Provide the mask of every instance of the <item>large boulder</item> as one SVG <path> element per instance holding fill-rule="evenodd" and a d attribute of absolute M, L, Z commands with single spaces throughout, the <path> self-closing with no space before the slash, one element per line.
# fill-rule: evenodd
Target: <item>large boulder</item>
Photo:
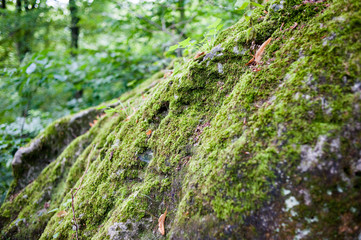
<path fill-rule="evenodd" d="M 2 239 L 279 239 L 356 239 L 361 237 L 361 46 L 361 4 L 359 0 L 309 1 L 294 0 L 290 1 L 277 0 L 266 3 L 266 11 L 257 8 L 252 15 L 253 27 L 244 19 L 221 33 L 205 54 L 192 57 L 173 71 L 172 75 L 159 73 L 120 98 L 121 103 L 113 112 L 101 117 L 94 126 L 74 139 L 58 155 L 31 183 L 9 197 L 0 210 L 0 224 Z M 257 65 L 249 63 L 251 49 L 257 50 L 268 38 L 272 38 Z M 165 236 L 158 231 L 158 219 L 166 210 Z"/>

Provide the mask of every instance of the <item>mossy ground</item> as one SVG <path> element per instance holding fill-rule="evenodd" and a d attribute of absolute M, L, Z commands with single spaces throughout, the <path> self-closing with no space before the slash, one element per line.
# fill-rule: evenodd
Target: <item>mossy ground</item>
<path fill-rule="evenodd" d="M 312 238 L 323 239 L 354 239 L 360 234 L 361 212 L 360 180 L 361 166 L 361 112 L 361 46 L 358 42 L 361 36 L 361 3 L 357 0 L 339 0 L 310 3 L 295 1 L 271 1 L 266 5 L 267 14 L 258 8 L 253 15 L 254 28 L 249 35 L 249 24 L 243 20 L 220 34 L 215 44 L 221 46 L 223 54 L 203 62 L 190 59 L 184 63 L 179 71 L 166 78 L 160 73 L 134 90 L 121 97 L 121 101 L 128 104 L 127 114 L 108 114 L 86 133 L 72 142 L 55 161 L 45 168 L 38 178 L 15 197 L 1 207 L 2 237 L 8 239 L 38 238 L 43 239 L 75 239 L 70 188 L 79 187 L 88 159 L 91 163 L 74 203 L 80 239 L 264 239 Z M 267 48 L 259 66 L 246 66 L 252 46 L 259 46 L 271 36 L 273 40 Z M 167 235 L 163 238 L 157 231 L 158 217 L 168 208 L 165 226 Z M 67 215 L 59 218 L 58 213 L 63 210 Z M 51 205 L 45 209 L 45 202 Z"/>

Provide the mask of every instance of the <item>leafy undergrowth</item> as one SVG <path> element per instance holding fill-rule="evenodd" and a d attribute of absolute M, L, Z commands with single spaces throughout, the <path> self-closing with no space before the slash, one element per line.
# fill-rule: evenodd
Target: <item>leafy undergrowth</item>
<path fill-rule="evenodd" d="M 270 1 L 266 6 L 266 11 L 257 8 L 252 15 L 253 28 L 245 18 L 220 34 L 213 48 L 203 55 L 188 59 L 170 75 L 161 73 L 144 82 L 141 86 L 119 97 L 122 104 L 102 118 L 85 134 L 77 138 L 51 163 L 42 172 L 37 179 L 5 202 L 1 209 L 0 219 L 3 239 L 76 239 L 76 229 L 80 239 L 153 239 L 164 238 L 158 230 L 158 218 L 167 210 L 164 237 L 170 239 L 284 239 L 289 238 L 354 239 L 360 232 L 361 146 L 361 85 L 360 38 L 361 14 L 359 0 L 295 1 Z M 273 39 L 266 47 L 259 65 L 246 65 L 252 58 L 249 53 L 254 52 L 269 38 Z M 75 223 L 73 219 L 71 188 L 80 188 L 74 201 Z M 82 179 L 88 160 L 91 165 Z"/>

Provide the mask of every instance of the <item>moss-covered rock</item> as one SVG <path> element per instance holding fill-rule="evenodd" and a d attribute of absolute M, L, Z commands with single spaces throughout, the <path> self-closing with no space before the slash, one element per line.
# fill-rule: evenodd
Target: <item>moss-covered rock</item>
<path fill-rule="evenodd" d="M 74 139 L 88 131 L 90 127 L 89 122 L 91 122 L 103 112 L 94 108 L 89 109 L 85 110 L 71 116 L 65 117 L 53 123 L 40 135 L 25 147 L 19 149 L 16 153 L 12 162 L 12 165 L 14 180 L 8 194 L 10 196 L 17 193 L 27 185 L 33 181 L 47 165 L 56 159 L 59 155 Z"/>
<path fill-rule="evenodd" d="M 0 221 L 3 239 L 77 239 L 115 239 L 355 239 L 361 235 L 361 47 L 358 40 L 361 36 L 361 3 L 357 0 L 311 1 L 292 0 L 286 1 L 268 1 L 265 11 L 257 8 L 252 16 L 253 27 L 244 18 L 218 36 L 213 47 L 200 59 L 190 58 L 170 76 L 163 78 L 163 73 L 157 74 L 132 91 L 120 97 L 122 104 L 115 109 L 120 111 L 102 117 L 93 127 L 67 144 L 54 160 L 42 170 L 35 180 L 5 202 L 0 209 Z M 274 39 L 266 48 L 260 65 L 246 65 L 251 58 L 249 52 L 270 38 Z M 158 217 L 167 210 L 164 237 L 158 231 Z"/>

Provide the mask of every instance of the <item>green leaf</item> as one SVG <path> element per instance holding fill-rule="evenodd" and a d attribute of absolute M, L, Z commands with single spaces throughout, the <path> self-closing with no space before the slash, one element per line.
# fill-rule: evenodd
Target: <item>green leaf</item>
<path fill-rule="evenodd" d="M 47 212 L 49 213 L 54 212 L 58 210 L 58 208 L 54 208 L 56 209 L 53 209 Z"/>
<path fill-rule="evenodd" d="M 197 44 L 197 41 L 193 40 L 194 41 L 190 42 L 188 46 L 193 46 Z"/>
<path fill-rule="evenodd" d="M 62 204 L 62 206 L 66 207 L 66 206 L 72 202 L 72 199 L 68 199 L 67 201 Z"/>
<path fill-rule="evenodd" d="M 37 66 L 35 63 L 31 63 L 33 64 L 30 64 L 26 70 L 26 73 L 29 75 L 35 71 Z"/>
<path fill-rule="evenodd" d="M 234 5 L 239 8 L 236 9 L 238 10 L 243 10 L 247 8 L 250 3 L 250 1 L 248 0 L 238 0 L 236 4 Z"/>
<path fill-rule="evenodd" d="M 110 109 L 106 109 L 104 112 L 108 114 L 109 113 L 119 112 L 115 109 L 113 108 Z"/>
<path fill-rule="evenodd" d="M 216 18 L 218 19 L 212 24 L 207 27 L 207 29 L 210 29 L 217 28 L 217 26 L 221 23 L 221 19 Z"/>
<path fill-rule="evenodd" d="M 250 1 L 252 2 L 250 2 L 253 6 L 257 7 L 264 8 L 264 6 L 258 3 Z"/>
<path fill-rule="evenodd" d="M 136 84 L 137 80 L 134 80 L 127 83 L 128 88 L 129 87 L 131 87 Z"/>
<path fill-rule="evenodd" d="M 180 47 L 179 44 L 175 44 L 177 45 L 170 46 L 168 52 L 173 51 L 179 48 Z"/>
<path fill-rule="evenodd" d="M 206 36 L 215 35 L 218 31 L 215 29 L 211 29 L 206 35 Z"/>
<path fill-rule="evenodd" d="M 179 44 L 181 47 L 185 47 L 188 46 L 189 43 L 191 39 L 189 36 L 188 38 L 181 42 L 179 42 Z"/>
<path fill-rule="evenodd" d="M 216 30 L 219 31 L 224 25 L 225 24 L 221 24 L 217 26 Z"/>
<path fill-rule="evenodd" d="M 111 100 L 110 104 L 118 103 L 119 101 L 120 100 L 116 99 L 112 101 Z"/>

